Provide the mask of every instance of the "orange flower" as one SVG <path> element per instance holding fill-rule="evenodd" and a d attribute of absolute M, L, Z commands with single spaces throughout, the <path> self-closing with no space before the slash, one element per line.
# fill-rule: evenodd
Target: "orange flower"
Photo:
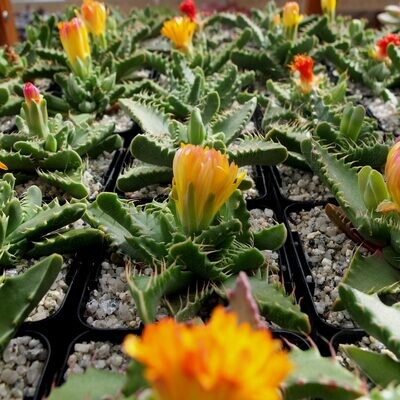
<path fill-rule="evenodd" d="M 124 349 L 127 354 L 145 366 L 145 377 L 153 389 L 157 400 L 180 400 L 184 399 L 197 400 L 277 400 L 282 398 L 279 387 L 292 368 L 287 353 L 281 349 L 280 341 L 272 339 L 271 333 L 266 330 L 255 330 L 247 323 L 238 323 L 237 315 L 225 311 L 222 307 L 218 307 L 213 313 L 210 321 L 205 325 L 182 325 L 171 319 L 165 319 L 156 324 L 146 325 L 141 339 L 133 335 L 128 335 L 124 342 Z"/>
<path fill-rule="evenodd" d="M 170 20 L 165 21 L 162 29 L 161 34 L 171 40 L 175 47 L 180 50 L 185 51 L 190 51 L 192 46 L 192 38 L 196 28 L 196 23 L 189 18 L 185 16 L 186 17 L 176 17 Z"/>
<path fill-rule="evenodd" d="M 65 22 L 60 22 L 58 25 L 61 41 L 65 52 L 66 52 L 70 66 L 75 74 L 81 77 L 86 77 L 90 74 L 91 56 L 88 38 L 88 34 L 85 26 L 81 19 L 74 17 L 71 21 Z"/>
<path fill-rule="evenodd" d="M 0 169 L 7 170 L 8 170 L 8 167 L 2 162 L 0 162 Z"/>
<path fill-rule="evenodd" d="M 221 207 L 229 198 L 238 187 L 246 174 L 242 172 L 238 177 L 238 166 L 233 163 L 229 164 L 227 157 L 216 150 L 188 144 L 190 145 L 182 145 L 174 157 L 173 166 L 172 198 L 175 202 L 177 213 L 184 230 L 188 234 L 200 231 L 208 227 Z"/>
<path fill-rule="evenodd" d="M 376 42 L 375 51 L 375 58 L 382 61 L 387 60 L 388 56 L 387 51 L 387 47 L 392 43 L 396 46 L 400 46 L 400 35 L 391 33 L 392 34 L 388 34 Z"/>
<path fill-rule="evenodd" d="M 106 21 L 107 13 L 106 8 L 104 4 L 93 0 L 84 0 L 84 1 L 81 7 L 81 11 L 84 23 L 85 23 L 86 27 L 91 34 L 95 36 L 100 36 L 105 35 L 106 25 Z"/>
<path fill-rule="evenodd" d="M 313 69 L 314 63 L 313 59 L 309 56 L 305 54 L 295 55 L 293 63 L 289 65 L 293 73 L 298 73 L 300 80 L 300 86 L 303 93 L 309 93 L 313 86 L 314 80 L 314 76 Z"/>

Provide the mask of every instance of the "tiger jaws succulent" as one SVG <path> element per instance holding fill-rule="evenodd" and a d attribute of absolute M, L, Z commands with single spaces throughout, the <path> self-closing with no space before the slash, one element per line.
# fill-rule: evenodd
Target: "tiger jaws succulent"
<path fill-rule="evenodd" d="M 282 289 L 268 283 L 265 261 L 261 250 L 278 250 L 286 240 L 286 230 L 283 224 L 277 224 L 257 232 L 250 230 L 249 214 L 243 195 L 237 188 L 243 178 L 233 162 L 229 163 L 226 155 L 216 150 L 188 144 L 177 151 L 173 163 L 173 190 L 168 201 L 163 203 L 152 202 L 144 206 L 136 206 L 131 202 L 119 199 L 116 194 L 102 192 L 88 208 L 86 218 L 91 225 L 103 230 L 112 248 L 126 256 L 128 267 L 127 271 L 129 287 L 141 318 L 145 323 L 154 321 L 159 303 L 167 304 L 172 314 L 179 319 L 185 319 L 201 306 L 208 297 L 215 292 L 223 296 L 224 288 L 229 288 L 237 274 L 243 270 L 253 272 L 252 285 L 257 286 L 262 299 L 256 299 L 271 319 L 278 317 L 281 324 L 305 332 L 309 330 L 308 321 L 291 299 L 282 293 Z M 138 262 L 150 265 L 154 272 L 150 277 L 132 269 L 132 263 L 136 266 Z M 279 317 L 283 311 L 285 318 Z"/>

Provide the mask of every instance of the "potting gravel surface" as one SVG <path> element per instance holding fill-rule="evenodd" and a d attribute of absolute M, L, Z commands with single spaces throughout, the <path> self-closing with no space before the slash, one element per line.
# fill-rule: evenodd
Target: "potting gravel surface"
<path fill-rule="evenodd" d="M 354 343 L 354 345 L 362 349 L 371 351 L 375 353 L 386 354 L 395 359 L 396 359 L 395 355 L 391 352 L 380 342 L 372 336 L 364 336 L 362 339 Z M 352 372 L 358 371 L 357 372 L 363 380 L 368 381 L 369 390 L 375 386 L 359 369 L 356 363 L 354 363 L 342 350 L 338 349 L 336 356 L 337 361 L 347 369 Z"/>
<path fill-rule="evenodd" d="M 71 258 L 64 257 L 64 263 L 60 272 L 50 289 L 35 308 L 31 312 L 26 321 L 38 321 L 47 318 L 58 310 L 62 303 L 69 286 L 66 282 L 66 276 L 69 268 L 73 261 Z M 39 260 L 30 260 L 21 260 L 17 267 L 5 270 L 5 276 L 13 276 L 21 274 L 29 267 Z"/>
<path fill-rule="evenodd" d="M 96 159 L 86 159 L 86 167 L 83 172 L 82 179 L 82 183 L 85 185 L 89 192 L 89 196 L 92 197 L 98 195 L 103 188 L 104 183 L 104 177 L 109 167 L 115 153 L 116 152 L 108 153 L 105 152 Z M 49 184 L 38 177 L 23 183 L 15 185 L 15 190 L 20 197 L 30 186 L 35 185 L 41 189 L 44 197 L 51 198 L 56 198 L 70 200 L 70 196 L 61 189 Z"/>
<path fill-rule="evenodd" d="M 314 175 L 310 172 L 284 165 L 279 165 L 277 168 L 280 174 L 282 183 L 281 192 L 283 196 L 291 200 L 296 201 L 323 200 L 333 196 L 332 195 L 329 190 L 320 180 L 318 176 Z"/>
<path fill-rule="evenodd" d="M 137 328 L 141 321 L 137 313 L 137 309 L 131 296 L 125 274 L 125 265 L 112 263 L 108 260 L 102 261 L 100 275 L 98 279 L 98 286 L 90 294 L 89 299 L 85 307 L 84 315 L 88 324 L 96 328 L 104 328 L 108 329 L 124 327 Z M 157 315 L 157 320 L 167 316 L 167 312 L 163 307 L 159 307 Z M 150 267 L 139 268 L 144 275 L 151 275 L 153 271 Z"/>
<path fill-rule="evenodd" d="M 341 232 L 330 221 L 326 215 L 323 207 L 318 206 L 313 208 L 309 211 L 302 211 L 298 214 L 294 213 L 290 213 L 291 224 L 290 222 L 291 229 L 298 232 L 313 276 L 307 276 L 306 279 L 310 282 L 315 281 L 314 301 L 317 311 L 323 319 L 330 324 L 345 328 L 351 328 L 355 325 L 346 311 L 335 312 L 331 311 L 332 306 L 338 295 L 338 286 L 349 264 L 352 255 L 357 246 Z"/>
<path fill-rule="evenodd" d="M 13 338 L 5 349 L 0 360 L 0 399 L 9 400 L 20 400 L 25 396 L 33 396 L 47 357 L 47 350 L 38 339 L 27 336 Z"/>
<path fill-rule="evenodd" d="M 256 209 L 250 210 L 250 218 L 251 230 L 255 232 L 269 227 L 275 223 L 273 210 L 266 208 L 264 209 Z M 279 269 L 279 252 L 266 250 L 262 252 L 264 256 L 266 264 L 271 271 L 272 272 L 277 272 Z M 275 277 L 279 280 L 279 276 Z"/>
<path fill-rule="evenodd" d="M 134 124 L 130 117 L 121 109 L 119 109 L 116 113 L 110 114 L 105 114 L 99 122 L 100 124 L 103 123 L 109 123 L 111 122 L 115 124 L 115 132 L 120 133 L 120 132 L 124 132 L 132 128 Z"/>
<path fill-rule="evenodd" d="M 84 184 L 89 190 L 91 197 L 98 195 L 103 188 L 105 183 L 104 180 L 105 176 L 112 161 L 115 153 L 115 151 L 110 153 L 105 152 L 101 155 L 95 159 L 87 159 L 87 166 L 83 174 L 82 180 Z"/>
<path fill-rule="evenodd" d="M 10 129 L 15 126 L 15 122 L 16 120 L 15 116 L 6 116 L 4 117 L 0 117 L 0 132 L 6 131 Z"/>
<path fill-rule="evenodd" d="M 109 342 L 98 342 L 92 341 L 88 342 L 75 343 L 73 351 L 69 356 L 67 362 L 68 368 L 65 374 L 65 379 L 72 374 L 82 374 L 87 368 L 92 367 L 97 369 L 113 371 L 122 373 L 126 371 L 130 363 L 130 359 L 122 350 L 122 345 L 114 345 Z"/>
<path fill-rule="evenodd" d="M 130 293 L 125 274 L 125 268 L 123 264 L 117 264 L 105 259 L 102 263 L 97 285 L 90 293 L 89 298 L 85 306 L 84 316 L 88 324 L 96 328 L 104 328 L 108 329 L 124 327 L 137 328 L 141 322 L 136 310 L 136 307 Z M 250 210 L 251 217 L 250 221 L 252 230 L 256 231 L 269 226 L 273 223 L 273 211 L 268 209 L 263 210 L 259 209 Z M 267 266 L 271 272 L 270 281 L 275 281 L 279 280 L 279 274 L 273 273 L 278 271 L 279 267 L 279 253 L 270 251 L 263 251 Z M 135 273 L 139 271 L 146 275 L 150 275 L 154 272 L 150 267 L 137 264 Z M 159 307 L 157 314 L 157 320 L 162 319 L 168 315 L 168 311 L 163 307 Z"/>
<path fill-rule="evenodd" d="M 369 108 L 373 114 L 381 123 L 382 128 L 386 131 L 393 132 L 396 136 L 400 135 L 399 113 L 398 109 L 398 105 L 393 101 L 389 101 L 385 102 L 382 98 L 369 98 L 364 100 L 364 102 Z"/>

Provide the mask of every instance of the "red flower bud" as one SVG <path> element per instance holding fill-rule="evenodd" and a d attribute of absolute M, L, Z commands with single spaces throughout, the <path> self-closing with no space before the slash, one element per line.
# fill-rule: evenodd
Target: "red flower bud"
<path fill-rule="evenodd" d="M 24 85 L 23 91 L 25 99 L 28 102 L 34 101 L 37 103 L 41 102 L 42 97 L 38 89 L 35 85 L 30 82 L 29 82 Z"/>
<path fill-rule="evenodd" d="M 193 21 L 196 19 L 196 13 L 197 13 L 196 9 L 196 5 L 194 1 L 195 0 L 185 0 L 183 1 L 182 1 L 179 7 L 180 11 L 188 17 Z"/>

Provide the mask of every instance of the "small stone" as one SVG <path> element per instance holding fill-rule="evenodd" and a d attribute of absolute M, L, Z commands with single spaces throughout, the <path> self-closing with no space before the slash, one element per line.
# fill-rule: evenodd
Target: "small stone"
<path fill-rule="evenodd" d="M 8 368 L 7 368 L 3 370 L 0 376 L 1 381 L 2 381 L 11 386 L 12 385 L 17 381 L 18 377 L 18 373 Z"/>
<path fill-rule="evenodd" d="M 76 352 L 84 353 L 88 353 L 90 350 L 90 344 L 82 343 L 78 343 L 76 344 L 75 344 L 74 348 Z"/>

